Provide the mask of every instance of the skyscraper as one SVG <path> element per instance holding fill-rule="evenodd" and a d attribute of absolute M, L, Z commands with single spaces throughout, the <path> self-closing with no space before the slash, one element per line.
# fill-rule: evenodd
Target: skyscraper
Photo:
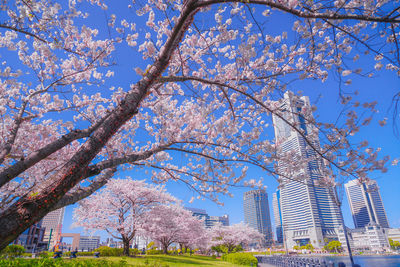
<path fill-rule="evenodd" d="M 355 228 L 360 228 L 365 226 L 370 223 L 374 223 L 379 225 L 385 228 L 389 228 L 389 225 L 386 214 L 379 191 L 376 181 L 372 180 L 367 183 L 360 183 L 357 179 L 348 182 L 345 185 L 346 192 L 350 206 L 354 222 Z"/>
<path fill-rule="evenodd" d="M 271 223 L 267 193 L 263 190 L 255 190 L 249 191 L 244 193 L 243 203 L 244 207 L 244 213 L 245 223 L 251 227 L 258 230 L 262 234 L 265 236 L 265 245 L 272 243 L 273 239 Z"/>
<path fill-rule="evenodd" d="M 283 157 L 278 162 L 277 171 L 281 172 L 280 181 L 280 204 L 285 243 L 288 248 L 298 245 L 303 245 L 310 243 L 317 248 L 323 247 L 326 240 L 330 241 L 338 238 L 339 232 L 343 228 L 341 215 L 335 199 L 336 195 L 333 189 L 318 185 L 326 168 L 314 149 L 320 148 L 317 128 L 312 125 L 306 123 L 306 118 L 312 117 L 311 108 L 308 97 L 297 98 L 292 92 L 286 92 L 283 99 L 277 102 L 279 113 L 273 115 L 273 119 L 276 142 L 279 146 L 278 154 Z M 304 165 L 292 166 L 300 161 Z M 296 125 L 298 131 L 294 130 L 291 125 Z"/>
<path fill-rule="evenodd" d="M 279 243 L 283 243 L 282 221 L 282 220 L 280 208 L 280 190 L 278 190 L 274 193 L 273 194 L 273 205 L 274 221 L 276 234 L 277 242 Z"/>
<path fill-rule="evenodd" d="M 65 207 L 58 209 L 47 214 L 42 220 L 42 227 L 45 227 L 45 232 L 43 240 L 45 242 L 47 242 L 49 249 L 53 249 L 56 244 L 61 241 L 61 237 L 62 225 L 64 218 Z"/>

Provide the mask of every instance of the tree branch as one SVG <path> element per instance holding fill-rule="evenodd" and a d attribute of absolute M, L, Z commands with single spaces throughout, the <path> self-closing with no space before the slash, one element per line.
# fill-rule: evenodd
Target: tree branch
<path fill-rule="evenodd" d="M 107 169 L 103 175 L 102 175 L 93 182 L 88 186 L 84 188 L 80 188 L 75 191 L 65 194 L 58 203 L 54 206 L 52 208 L 50 211 L 56 210 L 63 207 L 74 204 L 75 203 L 89 196 L 96 191 L 106 184 L 109 180 L 114 174 L 117 170 L 116 168 L 111 168 L 113 169 Z"/>
<path fill-rule="evenodd" d="M 255 4 L 268 6 L 272 8 L 275 8 L 302 18 L 316 18 L 334 20 L 354 20 L 375 22 L 390 23 L 399 23 L 400 20 L 395 18 L 386 16 L 382 17 L 362 15 L 352 14 L 326 13 L 312 12 L 314 11 L 305 12 L 298 9 L 292 8 L 280 3 L 275 1 L 265 0 L 246 0 L 245 3 L 248 4 Z M 243 0 L 207 0 L 203 1 L 199 1 L 197 4 L 198 7 L 207 7 L 214 4 L 231 2 L 232 3 L 243 3 Z M 396 9 L 392 11 L 393 13 Z"/>

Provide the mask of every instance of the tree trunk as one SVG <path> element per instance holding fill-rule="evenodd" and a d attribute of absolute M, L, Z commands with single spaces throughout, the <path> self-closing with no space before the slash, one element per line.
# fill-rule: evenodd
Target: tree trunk
<path fill-rule="evenodd" d="M 123 255 L 126 256 L 130 256 L 129 247 L 130 249 L 130 240 L 126 239 L 128 238 L 124 238 L 122 239 L 123 243 Z"/>
<path fill-rule="evenodd" d="M 138 112 L 140 102 L 145 98 L 147 93 L 151 87 L 161 75 L 168 65 L 171 57 L 181 41 L 185 33 L 190 26 L 197 8 L 195 0 L 189 0 L 181 12 L 181 14 L 162 50 L 158 58 L 148 70 L 147 74 L 142 78 L 120 103 L 101 124 L 58 173 L 49 178 L 49 183 L 44 189 L 37 192 L 29 192 L 15 203 L 0 214 L 0 251 L 18 237 L 21 233 L 44 217 L 61 199 L 69 190 L 82 180 L 89 164 L 118 130 L 135 114 Z"/>
<path fill-rule="evenodd" d="M 160 242 L 163 248 L 163 252 L 164 254 L 168 254 L 168 248 L 170 244 L 167 238 L 162 238 L 162 240 L 160 240 Z"/>

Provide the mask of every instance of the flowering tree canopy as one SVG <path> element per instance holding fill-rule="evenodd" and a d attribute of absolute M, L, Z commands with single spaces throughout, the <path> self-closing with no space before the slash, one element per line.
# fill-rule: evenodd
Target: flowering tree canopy
<path fill-rule="evenodd" d="M 158 205 L 174 202 L 177 200 L 166 192 L 163 187 L 146 184 L 144 180 L 118 179 L 113 179 L 108 182 L 106 187 L 99 192 L 79 202 L 79 206 L 74 211 L 74 226 L 80 226 L 89 231 L 104 230 L 113 237 L 122 240 L 124 245 L 124 255 L 129 256 L 129 246 L 131 241 L 139 231 L 143 229 L 143 225 L 146 214 L 153 208 Z"/>
<path fill-rule="evenodd" d="M 211 229 L 212 243 L 213 246 L 224 246 L 227 251 L 225 252 L 229 253 L 233 251 L 233 249 L 239 245 L 261 244 L 264 236 L 256 230 L 242 223 L 238 223 L 240 224 L 236 224 L 229 226 L 224 226 L 220 224 L 215 226 Z"/>
<path fill-rule="evenodd" d="M 85 198 L 105 184 L 119 168 L 152 168 L 152 179 L 158 182 L 170 180 L 182 181 L 202 195 L 218 200 L 218 193 L 229 194 L 229 186 L 244 183 L 247 165 L 252 164 L 272 175 L 286 176 L 273 166 L 281 155 L 275 151 L 280 146 L 266 136 L 271 113 L 285 120 L 285 112 L 275 100 L 280 98 L 288 80 L 315 79 L 325 81 L 330 74 L 339 74 L 341 83 L 351 83 L 341 78 L 365 74 L 370 70 L 350 69 L 346 63 L 349 57 L 357 61 L 360 52 L 369 52 L 368 59 L 376 63 L 374 72 L 384 68 L 398 72 L 400 59 L 398 45 L 399 10 L 394 1 L 253 0 L 243 1 L 202 0 L 166 1 L 150 0 L 140 3 L 129 1 L 52 1 L 46 0 L 14 1 L 2 0 L 1 4 L 0 41 L 1 57 L 0 78 L 0 223 L 0 250 L 50 211 Z M 343 105 L 348 109 L 341 123 L 321 122 L 311 116 L 312 108 L 302 111 L 305 123 L 315 124 L 318 131 L 305 134 L 297 123 L 289 123 L 290 127 L 304 136 L 308 146 L 331 168 L 343 175 L 365 178 L 370 170 L 384 170 L 388 158 L 379 158 L 375 149 L 369 148 L 367 142 L 355 143 L 348 139 L 358 132 L 361 125 L 370 123 L 369 116 L 361 120 L 359 114 L 366 110 L 373 114 L 376 103 L 359 103 L 340 93 Z M 275 14 L 297 18 L 289 30 L 275 34 L 269 31 L 267 20 Z M 321 146 L 315 146 L 312 141 L 316 135 L 324 136 Z M 105 24 L 98 21 L 99 14 L 106 14 Z M 259 181 L 249 180 L 246 184 L 259 185 Z M 293 161 L 293 168 L 306 163 Z"/>
<path fill-rule="evenodd" d="M 194 246 L 199 239 L 203 237 L 205 230 L 203 222 L 197 218 L 193 216 L 191 212 L 178 205 L 161 205 L 156 207 L 146 214 L 146 218 L 144 226 L 145 235 L 148 236 L 159 243 L 162 247 L 165 254 L 168 254 L 168 248 L 172 243 L 176 243 L 190 247 Z"/>

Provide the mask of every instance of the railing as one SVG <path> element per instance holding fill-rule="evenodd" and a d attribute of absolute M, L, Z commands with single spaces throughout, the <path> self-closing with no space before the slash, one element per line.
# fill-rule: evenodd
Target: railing
<path fill-rule="evenodd" d="M 340 262 L 336 264 L 332 262 L 331 261 L 327 262 L 324 260 L 317 259 L 313 258 L 297 257 L 287 256 L 254 256 L 258 259 L 258 263 L 265 263 L 279 267 L 337 267 L 346 267 L 346 263 Z M 361 267 L 360 265 L 356 264 L 352 267 Z"/>

